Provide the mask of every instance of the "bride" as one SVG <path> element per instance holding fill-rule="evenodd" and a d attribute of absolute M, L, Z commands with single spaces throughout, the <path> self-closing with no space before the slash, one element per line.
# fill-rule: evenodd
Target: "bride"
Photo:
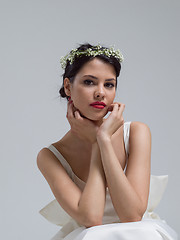
<path fill-rule="evenodd" d="M 116 94 L 118 77 L 120 73 L 123 57 L 120 51 L 98 45 L 82 44 L 76 49 L 71 50 L 71 52 L 61 59 L 62 66 L 65 70 L 63 77 L 63 84 L 60 90 L 60 95 L 68 100 L 66 116 L 70 124 L 70 130 L 58 141 L 51 144 L 49 148 L 44 148 L 39 151 L 37 158 L 37 164 L 39 169 L 48 183 L 59 205 L 76 224 L 76 228 L 69 225 L 68 233 L 63 233 L 62 228 L 53 239 L 140 239 L 176 239 L 173 230 L 164 222 L 160 220 L 146 219 L 144 215 L 147 209 L 150 185 L 151 151 L 151 131 L 147 124 L 140 122 L 124 122 L 123 113 L 125 109 L 125 104 L 121 102 L 113 102 Z M 124 138 L 125 125 L 129 131 L 128 142 L 128 149 L 126 149 Z M 108 112 L 108 117 L 104 118 Z"/>

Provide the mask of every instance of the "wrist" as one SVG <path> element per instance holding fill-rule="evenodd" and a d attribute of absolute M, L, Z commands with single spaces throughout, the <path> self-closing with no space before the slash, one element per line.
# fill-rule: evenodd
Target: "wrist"
<path fill-rule="evenodd" d="M 111 142 L 111 137 L 106 134 L 102 133 L 98 133 L 100 134 L 97 134 L 97 141 L 98 143 L 105 142 Z"/>
<path fill-rule="evenodd" d="M 102 135 L 98 137 L 97 138 L 97 142 L 100 149 L 104 147 L 105 147 L 105 148 L 111 144 L 112 144 L 111 138 L 109 136 L 105 135 L 102 136 Z"/>

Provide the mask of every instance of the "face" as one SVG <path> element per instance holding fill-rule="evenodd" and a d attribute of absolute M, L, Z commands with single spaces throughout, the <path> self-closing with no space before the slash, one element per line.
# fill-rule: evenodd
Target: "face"
<path fill-rule="evenodd" d="M 106 115 L 108 111 L 108 107 L 112 104 L 115 97 L 116 89 L 116 73 L 114 68 L 111 64 L 103 62 L 103 61 L 95 57 L 94 59 L 86 63 L 76 75 L 73 83 L 68 85 L 70 90 L 68 95 L 70 95 L 72 100 L 75 107 L 80 111 L 81 115 L 91 120 L 96 121 L 102 120 L 105 115 Z M 106 106 L 100 105 L 96 105 L 92 106 L 91 104 L 99 101 L 101 105 L 103 102 Z M 65 79 L 64 86 L 66 86 L 69 79 Z"/>

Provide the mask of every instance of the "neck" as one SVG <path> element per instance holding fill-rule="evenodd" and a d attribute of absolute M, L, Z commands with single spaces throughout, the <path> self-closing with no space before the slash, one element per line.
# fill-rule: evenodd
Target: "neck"
<path fill-rule="evenodd" d="M 102 120 L 93 121 L 96 126 L 100 127 L 101 125 L 105 120 L 106 119 L 100 119 Z"/>
<path fill-rule="evenodd" d="M 92 144 L 89 142 L 85 140 L 80 138 L 72 132 L 72 130 L 70 129 L 61 140 L 61 144 L 63 145 L 63 144 L 67 145 L 71 148 L 74 148 L 71 150 L 79 149 L 79 147 L 82 148 L 82 145 L 84 149 L 89 150 L 92 148 Z M 95 125 L 99 127 L 106 119 L 99 119 L 101 120 L 93 121 L 93 122 Z"/>
<path fill-rule="evenodd" d="M 72 132 L 72 130 L 70 129 L 63 138 L 63 143 L 64 141 L 65 145 L 68 145 L 70 149 L 71 147 L 71 151 L 75 151 L 77 149 L 82 148 L 83 145 L 83 149 L 89 151 L 87 150 L 91 150 L 92 146 L 91 143 L 85 140 L 80 138 Z"/>
<path fill-rule="evenodd" d="M 104 121 L 106 119 L 101 118 L 103 119 L 97 120 L 91 120 L 86 117 L 80 113 L 81 117 L 85 118 L 91 121 L 97 126 L 99 127 Z"/>

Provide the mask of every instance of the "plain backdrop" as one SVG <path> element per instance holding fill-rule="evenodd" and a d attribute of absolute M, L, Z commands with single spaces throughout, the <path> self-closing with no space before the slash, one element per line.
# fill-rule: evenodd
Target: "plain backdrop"
<path fill-rule="evenodd" d="M 95 0 L 87 1 L 81 0 L 71 1 L 24 0 L 4 1 L 0 0 L 0 88 L 1 120 L 0 129 L 1 171 L 0 176 L 1 192 L 0 203 L 1 239 L 28 240 L 49 240 L 60 228 L 50 223 L 37 212 L 54 198 L 48 185 L 36 165 L 36 158 L 39 150 L 58 140 L 69 130 L 69 125 L 66 119 L 66 101 L 59 98 L 59 89 L 62 83 L 62 71 L 59 60 L 73 48 L 78 47 L 82 43 L 88 42 L 92 44 L 100 43 L 106 46 L 114 46 L 122 51 L 125 59 L 122 65 L 122 71 L 119 79 L 116 100 L 126 104 L 124 115 L 125 121 L 138 121 L 146 123 L 151 128 L 152 140 L 151 170 L 153 175 L 169 175 L 168 185 L 160 204 L 155 212 L 180 234 L 179 213 L 180 194 L 179 190 L 180 176 L 179 172 L 180 164 L 179 150 L 180 122 L 179 104 L 180 100 L 180 85 L 179 80 L 180 60 L 180 36 L 179 32 L 180 14 L 180 1 L 170 0 L 124 0 Z"/>

